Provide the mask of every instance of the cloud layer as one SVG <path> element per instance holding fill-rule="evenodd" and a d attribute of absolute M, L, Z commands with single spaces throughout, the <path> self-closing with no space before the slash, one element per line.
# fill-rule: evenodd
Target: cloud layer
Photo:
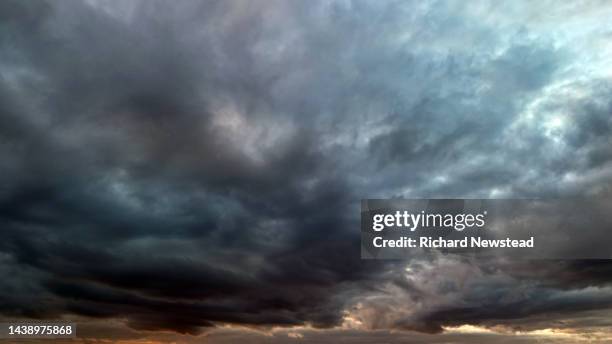
<path fill-rule="evenodd" d="M 193 334 L 226 324 L 262 327 L 303 325 L 316 328 L 399 329 L 436 333 L 465 325 L 535 330 L 553 327 L 577 329 L 604 325 L 612 302 L 612 266 L 607 262 L 539 262 L 473 261 L 434 256 L 407 262 L 372 262 L 359 260 L 359 199 L 382 197 L 587 197 L 609 203 L 612 171 L 611 35 L 608 3 L 443 2 L 365 1 L 268 2 L 210 1 L 47 2 L 35 0 L 0 3 L 0 222 L 0 273 L 11 278 L 0 280 L 0 313 L 7 317 L 56 318 L 64 315 L 123 320 L 136 330 L 169 330 Z"/>

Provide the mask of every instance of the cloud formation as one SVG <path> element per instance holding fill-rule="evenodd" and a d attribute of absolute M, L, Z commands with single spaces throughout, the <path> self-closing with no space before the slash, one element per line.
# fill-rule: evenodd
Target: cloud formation
<path fill-rule="evenodd" d="M 34 0 L 1 2 L 0 65 L 0 224 L 0 273 L 11 278 L 0 280 L 0 313 L 6 317 L 56 318 L 64 315 L 123 320 L 136 330 L 169 330 L 193 334 L 226 324 L 263 327 L 308 326 L 316 328 L 403 329 L 433 333 L 464 325 L 535 330 L 568 324 L 577 328 L 603 321 L 612 304 L 612 266 L 607 261 L 525 263 L 424 257 L 408 262 L 372 262 L 359 260 L 359 199 L 381 197 L 589 197 L 609 203 L 611 171 L 610 28 L 607 19 L 612 11 L 608 3 L 444 2 L 364 1 L 266 2 L 204 1 L 51 2 Z M 580 325 L 580 315 L 600 314 Z"/>

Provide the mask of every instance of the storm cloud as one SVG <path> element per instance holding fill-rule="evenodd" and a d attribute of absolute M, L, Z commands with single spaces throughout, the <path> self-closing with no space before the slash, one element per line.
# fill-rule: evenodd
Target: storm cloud
<path fill-rule="evenodd" d="M 330 331 L 401 330 L 440 333 L 468 325 L 509 330 L 572 329 L 610 326 L 608 313 L 612 306 L 612 265 L 607 261 L 546 261 L 536 262 L 481 261 L 443 256 L 418 257 L 411 261 L 362 261 L 359 257 L 359 200 L 365 198 L 496 197 L 587 198 L 604 203 L 610 202 L 612 173 L 611 33 L 611 7 L 606 2 L 519 2 L 291 1 L 122 1 L 29 1 L 0 2 L 0 274 L 0 314 L 6 318 L 47 318 L 122 319 L 132 330 L 165 330 L 196 334 L 226 325 L 265 329 L 280 327 Z"/>

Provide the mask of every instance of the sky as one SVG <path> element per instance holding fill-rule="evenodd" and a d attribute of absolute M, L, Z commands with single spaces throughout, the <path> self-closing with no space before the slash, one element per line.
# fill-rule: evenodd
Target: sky
<path fill-rule="evenodd" d="M 612 205 L 612 3 L 605 1 L 214 1 L 7 0 L 0 2 L 0 320 L 58 319 L 78 321 L 79 342 L 88 343 L 427 343 L 545 343 L 612 342 L 612 260 L 540 260 L 478 259 L 435 254 L 394 261 L 360 260 L 359 204 L 365 198 L 518 198 L 587 199 L 603 207 Z"/>

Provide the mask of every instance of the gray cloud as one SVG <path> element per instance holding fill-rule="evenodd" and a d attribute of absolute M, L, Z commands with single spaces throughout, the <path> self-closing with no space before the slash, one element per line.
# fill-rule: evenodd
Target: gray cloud
<path fill-rule="evenodd" d="M 345 311 L 361 318 L 365 327 L 410 329 L 434 333 L 461 324 L 523 326 L 520 319 L 554 315 L 556 320 L 610 308 L 609 263 L 553 262 L 525 267 L 519 263 L 462 261 L 456 266 L 464 275 L 438 280 L 432 295 L 417 277 L 442 273 L 451 264 L 434 257 L 405 278 L 405 262 L 368 262 L 359 260 L 358 199 L 382 197 L 608 197 L 610 176 L 610 111 L 605 16 L 610 10 L 606 4 L 512 4 L 432 2 L 270 2 L 186 1 L 175 4 L 160 1 L 88 2 L 5 1 L 1 4 L 0 65 L 0 218 L 3 236 L 0 246 L 0 270 L 13 277 L 1 281 L 0 313 L 13 317 L 55 317 L 68 314 L 97 318 L 125 318 L 132 328 L 196 333 L 219 324 L 333 327 L 347 323 Z M 393 303 L 388 295 L 398 296 L 417 311 Z M 546 321 L 533 321 L 533 328 L 548 326 Z M 472 287 L 456 286 L 459 277 Z"/>

